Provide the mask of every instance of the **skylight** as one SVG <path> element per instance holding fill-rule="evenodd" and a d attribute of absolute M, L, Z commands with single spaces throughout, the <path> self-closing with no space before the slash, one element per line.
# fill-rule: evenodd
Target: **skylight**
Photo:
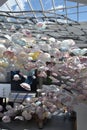
<path fill-rule="evenodd" d="M 6 2 L 0 7 L 0 11 L 4 11 L 4 12 L 8 11 L 12 12 L 16 11 L 14 12 L 20 11 L 20 14 L 25 15 L 26 13 L 22 11 L 29 11 L 28 15 L 29 15 L 33 17 L 38 20 L 42 20 L 37 17 L 42 16 L 40 17 L 44 16 L 46 17 L 50 16 L 65 15 L 63 16 L 70 18 L 68 19 L 74 20 L 79 22 L 83 21 L 87 21 L 87 18 L 82 16 L 84 16 L 87 15 L 87 7 L 86 5 L 75 2 L 71 2 L 66 0 L 20 0 L 22 1 L 16 0 L 9 0 Z M 15 13 L 11 13 L 11 15 L 14 15 L 14 14 Z M 15 15 L 19 15 L 16 13 Z M 41 12 L 41 13 L 38 12 L 42 11 Z M 31 14 L 32 12 L 32 15 Z"/>
<path fill-rule="evenodd" d="M 60 40 L 64 38 L 72 38 L 75 40 L 80 40 L 86 41 L 86 35 L 87 31 L 86 27 L 84 28 L 85 25 L 81 25 L 82 24 L 87 21 L 87 17 L 85 17 L 87 14 L 87 6 L 84 4 L 67 0 L 7 0 L 0 8 L 0 23 L 1 27 L 0 28 L 2 33 L 0 35 L 1 37 L 3 34 L 7 34 L 11 35 L 13 33 L 11 29 L 15 28 L 15 34 L 17 31 L 21 32 L 23 28 L 24 29 L 28 29 L 34 36 L 38 34 L 43 34 L 46 36 L 54 37 L 55 38 Z M 43 22 L 43 24 L 45 23 L 46 25 L 44 29 L 43 31 L 43 27 L 42 26 L 42 31 L 40 27 Z M 39 30 L 38 28 L 39 25 Z M 84 36 L 85 38 L 82 37 Z M 80 24 L 81 26 L 79 26 Z M 80 36 L 79 34 L 80 32 Z M 38 24 L 39 23 L 41 24 Z M 80 27 L 77 27 L 78 26 Z"/>

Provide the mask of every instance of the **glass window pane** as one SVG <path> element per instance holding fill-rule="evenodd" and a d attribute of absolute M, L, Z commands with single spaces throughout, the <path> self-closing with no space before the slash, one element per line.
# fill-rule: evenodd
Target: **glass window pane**
<path fill-rule="evenodd" d="M 80 13 L 79 16 L 79 21 L 87 21 L 87 17 L 85 16 L 87 16 L 87 12 L 83 13 Z"/>
<path fill-rule="evenodd" d="M 40 1 L 38 0 L 29 0 L 31 4 L 33 9 L 36 10 L 41 10 L 41 8 Z"/>
<path fill-rule="evenodd" d="M 59 11 L 60 12 L 62 12 L 64 7 L 66 6 L 63 4 L 65 4 L 64 0 L 58 1 L 59 0 L 54 0 L 55 9 Z"/>
<path fill-rule="evenodd" d="M 69 18 L 72 20 L 77 21 L 77 15 L 76 14 L 75 14 L 68 15 L 68 19 Z"/>
<path fill-rule="evenodd" d="M 80 6 L 79 8 L 79 12 L 87 11 L 87 6 Z"/>
<path fill-rule="evenodd" d="M 9 11 L 9 10 L 6 5 L 2 5 L 4 6 L 0 7 L 0 11 L 5 11 L 3 10 Z"/>
<path fill-rule="evenodd" d="M 52 0 L 42 0 L 43 5 L 44 9 L 45 10 L 49 10 L 53 8 Z"/>
<path fill-rule="evenodd" d="M 66 13 L 66 11 L 64 10 L 61 11 L 57 10 L 56 13 L 57 14 L 61 15 L 65 15 Z"/>
<path fill-rule="evenodd" d="M 15 0 L 9 1 L 9 0 L 6 2 L 9 7 L 13 9 L 13 7 L 17 5 L 16 1 Z"/>
<path fill-rule="evenodd" d="M 25 2 L 24 5 L 24 11 L 30 11 L 31 10 L 28 2 Z"/>
<path fill-rule="evenodd" d="M 75 6 L 77 6 L 77 2 L 70 2 L 66 0 L 66 7 Z"/>
<path fill-rule="evenodd" d="M 63 5 L 64 5 L 64 0 L 54 0 L 54 2 L 56 6 Z"/>
<path fill-rule="evenodd" d="M 67 12 L 68 14 L 73 13 L 77 13 L 77 8 L 75 7 L 76 8 L 71 8 L 67 9 Z"/>

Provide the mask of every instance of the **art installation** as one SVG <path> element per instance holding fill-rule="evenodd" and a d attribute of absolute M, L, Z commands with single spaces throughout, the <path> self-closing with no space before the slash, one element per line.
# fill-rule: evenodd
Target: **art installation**
<path fill-rule="evenodd" d="M 20 82 L 20 86 L 28 92 L 31 91 L 31 85 L 33 81 L 33 79 L 36 79 L 35 72 L 36 69 L 37 71 L 37 79 L 43 78 L 40 88 L 37 88 L 37 96 L 32 98 L 28 98 L 26 96 L 23 102 L 17 103 L 13 108 L 9 105 L 6 106 L 6 111 L 2 113 L 2 106 L 0 107 L 1 113 L 0 113 L 2 120 L 2 121 L 6 123 L 11 121 L 12 120 L 30 120 L 34 117 L 36 116 L 40 120 L 49 119 L 54 115 L 58 115 L 61 111 L 62 109 L 62 112 L 66 109 L 68 112 L 73 110 L 73 106 L 78 103 L 81 102 L 85 102 L 87 99 L 87 60 L 84 54 L 87 53 L 87 49 L 83 49 L 77 48 L 74 40 L 70 39 L 59 41 L 52 37 L 48 39 L 44 38 L 46 41 L 45 40 L 43 44 L 43 40 L 37 43 L 36 44 L 35 38 L 31 37 L 25 36 L 20 33 L 15 34 L 10 38 L 11 40 L 11 44 L 9 44 L 9 39 L 7 45 L 5 43 L 0 45 L 1 54 L 0 55 L 1 60 L 0 61 L 0 70 L 1 68 L 0 77 L 0 82 L 5 82 L 6 80 L 6 72 L 11 71 L 16 72 L 14 71 L 21 70 L 17 73 L 15 74 L 14 72 L 13 79 L 15 82 L 20 81 L 22 75 L 26 79 L 22 82 Z M 26 40 L 27 37 L 30 39 Z M 25 31 L 24 33 L 28 30 L 23 30 Z M 73 56 L 70 54 L 73 53 Z"/>
<path fill-rule="evenodd" d="M 9 123 L 18 120 L 23 122 L 27 120 L 28 121 L 33 120 L 38 124 L 39 128 L 43 128 L 44 122 L 51 119 L 55 116 L 59 116 L 63 115 L 64 119 L 67 114 L 68 118 L 74 111 L 74 106 L 82 103 L 87 104 L 87 48 L 85 47 L 87 42 L 87 29 L 86 27 L 87 23 L 79 23 L 80 17 L 79 13 L 80 11 L 82 16 L 82 14 L 87 11 L 81 12 L 81 10 L 86 5 L 73 1 L 70 5 L 70 1 L 66 0 L 59 1 L 57 0 L 51 0 L 51 2 L 48 0 L 15 0 L 11 1 L 7 1 L 2 7 L 0 4 L 0 82 L 1 86 L 0 95 L 0 119 L 2 123 Z M 75 14 L 76 12 L 76 16 L 75 20 L 72 20 Z M 10 88 L 8 94 L 6 87 Z M 3 84 L 6 85 L 4 89 Z M 72 12 L 70 7 L 74 6 L 72 7 Z M 9 96 L 5 96 L 6 93 Z"/>

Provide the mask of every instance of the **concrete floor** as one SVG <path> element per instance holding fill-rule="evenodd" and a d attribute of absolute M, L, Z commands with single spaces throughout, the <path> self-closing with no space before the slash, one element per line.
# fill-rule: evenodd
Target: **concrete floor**
<path fill-rule="evenodd" d="M 76 125 L 75 127 L 76 123 L 75 125 L 75 120 L 72 120 L 68 119 L 64 120 L 64 118 L 56 117 L 56 116 L 51 119 L 47 120 L 47 121 L 44 125 L 42 129 L 45 130 L 76 130 Z M 28 121 L 21 121 L 15 120 L 17 121 L 13 121 L 10 123 L 4 123 L 0 122 L 0 130 L 36 130 L 40 129 L 37 124 L 34 120 Z"/>

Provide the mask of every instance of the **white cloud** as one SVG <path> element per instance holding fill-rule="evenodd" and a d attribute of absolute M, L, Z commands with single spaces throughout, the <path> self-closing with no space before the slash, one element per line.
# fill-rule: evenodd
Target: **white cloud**
<path fill-rule="evenodd" d="M 17 5 L 16 1 L 14 0 L 9 0 L 6 2 L 8 6 L 12 11 L 14 6 L 15 6 L 15 11 L 16 11 L 20 10 L 18 6 Z M 25 2 L 27 2 L 27 0 L 17 0 L 19 5 L 22 10 L 26 9 L 25 8 Z M 7 11 L 9 10 L 5 4 L 1 7 L 0 6 L 0 10 Z"/>
<path fill-rule="evenodd" d="M 6 2 L 7 4 L 10 8 L 16 4 L 15 0 L 9 0 Z"/>
<path fill-rule="evenodd" d="M 6 10 L 4 11 L 9 11 L 9 10 L 6 5 L 4 5 L 0 7 L 0 10 L 2 11 Z"/>
<path fill-rule="evenodd" d="M 47 0 L 45 3 L 46 6 L 49 2 L 50 4 L 50 0 Z"/>
<path fill-rule="evenodd" d="M 45 9 L 48 9 L 51 5 L 51 1 L 49 0 L 45 0 L 47 1 L 43 3 Z"/>
<path fill-rule="evenodd" d="M 55 9 L 59 11 L 60 12 L 62 12 L 63 11 L 65 6 L 61 5 L 57 5 L 59 6 L 55 6 Z M 54 9 L 53 7 L 50 9 Z"/>
<path fill-rule="evenodd" d="M 21 9 L 24 10 L 25 8 L 25 4 L 26 0 L 19 0 L 21 1 L 17 0 Z"/>
<path fill-rule="evenodd" d="M 13 11 L 20 11 L 20 8 L 17 6 L 15 6 L 15 10 Z"/>

